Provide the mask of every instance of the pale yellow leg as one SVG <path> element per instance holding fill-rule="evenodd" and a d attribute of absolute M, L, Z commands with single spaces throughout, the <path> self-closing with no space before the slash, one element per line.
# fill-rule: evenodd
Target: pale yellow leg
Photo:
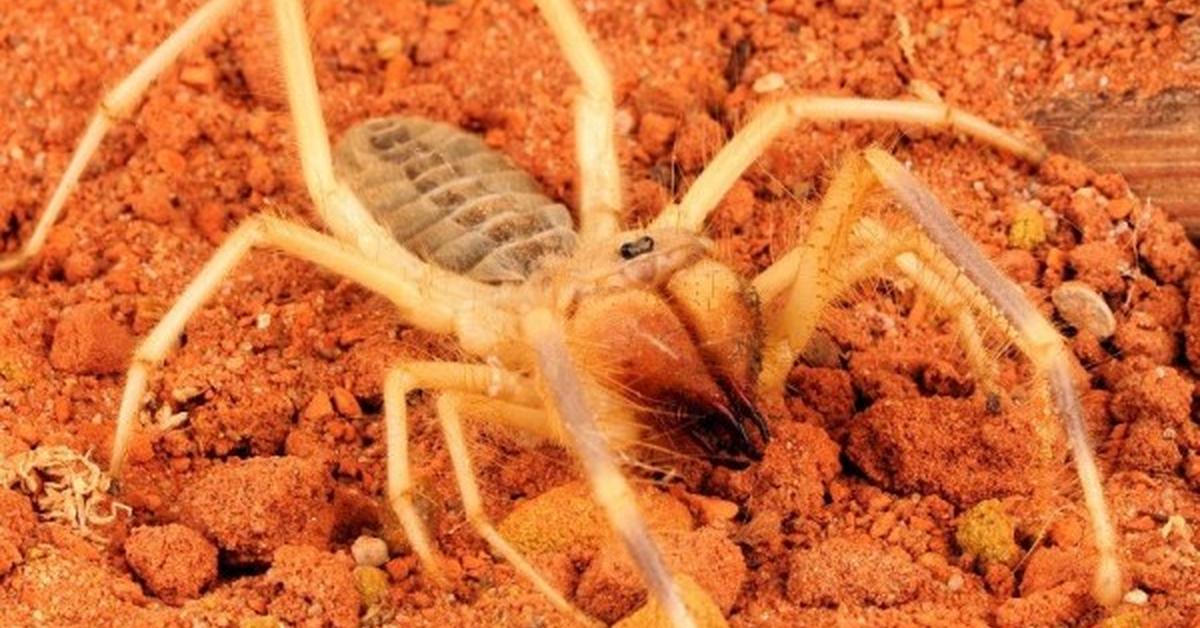
<path fill-rule="evenodd" d="M 333 235 L 354 246 L 365 255 L 394 269 L 399 274 L 434 285 L 444 292 L 457 294 L 460 303 L 466 308 L 482 293 L 489 291 L 490 287 L 425 263 L 398 243 L 384 227 L 377 223 L 351 190 L 335 176 L 329 140 L 321 106 L 303 10 L 300 0 L 272 0 L 290 112 L 305 182 L 317 213 Z"/>
<path fill-rule="evenodd" d="M 593 497 L 604 510 L 610 524 L 617 533 L 642 576 L 651 595 L 656 598 L 676 628 L 694 628 L 695 623 L 683 601 L 677 585 L 664 564 L 662 557 L 637 506 L 633 491 L 622 474 L 597 419 L 595 410 L 590 407 L 581 377 L 572 362 L 562 321 L 549 309 L 535 309 L 524 315 L 521 326 L 523 333 L 534 350 L 539 375 L 550 397 L 547 406 L 558 420 L 563 434 L 579 458 L 591 486 Z"/>
<path fill-rule="evenodd" d="M 942 103 L 930 102 L 881 100 L 843 97 L 793 97 L 771 103 L 763 107 L 720 151 L 691 186 L 679 204 L 668 208 L 653 222 L 653 227 L 674 228 L 697 233 L 701 230 L 708 216 L 743 173 L 780 134 L 792 128 L 802 121 L 872 121 L 902 123 L 953 129 L 1034 163 L 1039 163 L 1045 156 L 1045 149 L 1026 142 L 978 117 Z"/>
<path fill-rule="evenodd" d="M 456 328 L 456 310 L 459 306 L 454 297 L 400 277 L 389 268 L 381 265 L 337 241 L 311 229 L 276 218 L 258 216 L 248 219 L 230 234 L 161 320 L 135 350 L 119 410 L 110 466 L 113 476 L 121 472 L 137 415 L 151 370 L 159 365 L 175 345 L 187 322 L 211 296 L 220 284 L 254 247 L 266 245 L 278 248 L 359 283 L 391 300 L 409 324 L 436 333 L 453 333 Z"/>
<path fill-rule="evenodd" d="M 407 394 L 418 389 L 465 392 L 485 395 L 529 406 L 539 406 L 540 402 L 532 386 L 520 376 L 497 367 L 476 364 L 445 362 L 408 362 L 389 370 L 384 381 L 384 401 L 387 457 L 387 485 L 388 499 L 400 522 L 416 555 L 420 558 L 427 572 L 440 580 L 441 576 L 426 532 L 413 504 L 413 483 L 408 452 L 407 419 Z"/>
<path fill-rule="evenodd" d="M 822 263 L 838 263 L 841 270 L 828 295 L 819 289 L 816 302 L 800 308 L 801 313 L 821 312 L 835 293 L 880 265 L 886 259 L 959 314 L 959 334 L 969 357 L 986 378 L 993 370 L 976 323 L 977 317 L 987 321 L 1025 354 L 1038 370 L 1037 382 L 1045 382 L 1060 419 L 1065 424 L 1092 523 L 1099 561 L 1092 593 L 1104 605 L 1116 604 L 1121 598 L 1121 578 L 1115 533 L 1109 516 L 1100 477 L 1088 439 L 1078 394 L 1071 379 L 1071 356 L 1062 338 L 1022 293 L 991 264 L 961 230 L 928 189 L 891 156 L 880 150 L 869 150 L 863 155 L 876 181 L 887 189 L 924 233 L 914 238 L 889 238 L 883 226 L 867 218 L 855 226 L 858 236 L 874 245 L 858 259 Z M 781 391 L 783 377 L 803 345 L 797 345 L 794 336 L 785 341 L 775 332 L 764 349 L 762 388 Z M 784 291 L 787 277 L 799 278 L 812 274 L 804 269 L 805 252 L 787 255 L 754 282 L 770 296 Z M 809 321 L 768 321 L 768 330 L 804 330 L 810 327 Z"/>
<path fill-rule="evenodd" d="M 199 8 L 124 79 L 104 96 L 97 110 L 92 117 L 46 207 L 40 216 L 30 237 L 17 253 L 0 257 L 0 272 L 6 272 L 19 267 L 36 255 L 44 245 L 51 229 L 60 216 L 67 200 L 98 147 L 114 123 L 131 114 L 152 82 L 175 62 L 178 56 L 218 24 L 235 8 L 240 4 L 241 0 L 211 0 Z"/>
<path fill-rule="evenodd" d="M 999 366 L 992 352 L 988 351 L 976 317 L 978 313 L 972 310 L 970 301 L 988 309 L 984 313 L 991 324 L 998 327 L 1009 338 L 1017 336 L 973 285 L 956 285 L 957 274 L 955 267 L 941 256 L 933 245 L 918 236 L 906 238 L 893 236 L 879 221 L 864 217 L 855 226 L 855 235 L 864 247 L 893 251 L 891 262 L 937 304 L 954 319 L 960 343 L 979 387 L 986 393 L 995 393 Z M 862 279 L 857 263 L 846 264 L 855 273 L 846 283 Z"/>
<path fill-rule="evenodd" d="M 512 565 L 517 572 L 529 581 L 559 609 L 573 616 L 586 626 L 597 622 L 575 607 L 541 575 L 533 565 L 497 531 L 486 515 L 472 468 L 470 457 L 459 414 L 459 399 L 453 392 L 440 395 L 437 404 L 437 411 L 453 466 L 455 478 L 462 496 L 464 510 L 467 518 L 494 551 Z"/>
<path fill-rule="evenodd" d="M 1013 333 L 1012 340 L 1030 359 L 1047 385 L 1059 417 L 1065 426 L 1090 517 L 1099 560 L 1093 583 L 1093 595 L 1102 604 L 1112 606 L 1120 602 L 1122 582 L 1116 536 L 1108 510 L 1099 473 L 1090 444 L 1082 407 L 1072 377 L 1072 355 L 1061 336 L 1013 283 L 1003 276 L 965 235 L 931 192 L 894 158 L 883 151 L 869 150 L 864 155 L 880 183 L 887 188 L 935 246 L 953 270 L 953 275 L 938 270 L 943 278 L 950 277 L 970 285 L 985 303 L 974 308 L 982 313 L 993 311 Z M 960 295 L 973 299 L 971 289 L 958 289 Z"/>
<path fill-rule="evenodd" d="M 620 229 L 621 193 L 621 175 L 615 144 L 615 108 L 611 79 L 602 59 L 571 0 L 535 0 L 569 64 L 580 80 L 582 91 L 575 103 L 576 110 L 575 137 L 578 166 L 580 170 L 580 237 L 584 242 L 597 241 L 615 233 Z"/>
<path fill-rule="evenodd" d="M 830 270 L 842 262 L 849 241 L 850 227 L 867 206 L 874 181 L 862 157 L 854 156 L 847 159 L 836 173 L 818 211 L 814 216 L 804 242 L 753 280 L 762 302 L 771 304 L 780 293 L 786 292 L 785 302 L 766 326 L 765 344 L 768 348 L 764 356 L 760 385 L 763 390 L 781 390 L 795 356 L 804 350 L 828 304 L 836 297 L 837 289 Z"/>

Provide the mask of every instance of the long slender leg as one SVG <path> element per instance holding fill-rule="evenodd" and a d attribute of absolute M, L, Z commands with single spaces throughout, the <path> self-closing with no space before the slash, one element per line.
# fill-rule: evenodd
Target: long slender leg
<path fill-rule="evenodd" d="M 855 155 L 847 159 L 834 176 L 828 191 L 812 221 L 804 243 L 754 281 L 761 299 L 768 303 L 774 300 L 773 290 L 787 291 L 788 295 L 778 315 L 767 325 L 765 341 L 768 348 L 764 356 L 760 387 L 769 390 L 782 390 L 783 383 L 796 355 L 804 350 L 826 307 L 836 296 L 831 270 L 839 261 L 849 240 L 850 227 L 866 206 L 874 184 L 864 159 Z"/>
<path fill-rule="evenodd" d="M 580 210 L 580 234 L 583 242 L 596 241 L 617 232 L 620 228 L 621 192 L 621 174 L 615 146 L 615 105 L 610 75 L 571 0 L 537 0 L 537 4 L 568 62 L 580 80 L 583 91 L 576 100 L 575 142 L 581 178 Z"/>
<path fill-rule="evenodd" d="M 1045 158 L 1045 150 L 1030 144 L 978 117 L 942 103 L 911 101 L 899 101 L 838 97 L 797 97 L 778 101 L 766 106 L 726 144 L 691 186 L 679 204 L 668 208 L 654 221 L 653 226 L 699 232 L 708 216 L 732 186 L 776 137 L 802 121 L 873 121 L 915 124 L 938 128 L 945 127 L 958 131 L 1036 164 Z"/>
<path fill-rule="evenodd" d="M 1022 338 L 1019 344 L 1047 382 L 1049 392 L 1067 432 L 1091 521 L 1099 561 L 1092 592 L 1100 603 L 1110 606 L 1120 602 L 1122 585 L 1115 533 L 1109 516 L 1099 472 L 1089 443 L 1080 400 L 1071 377 L 1071 355 L 1063 340 L 1054 328 L 1011 282 L 1004 278 L 960 230 L 932 193 L 892 157 L 883 151 L 868 150 L 865 157 L 882 185 L 889 190 L 952 264 L 960 270 L 963 277 L 977 288 L 1004 319 Z"/>
<path fill-rule="evenodd" d="M 17 253 L 0 257 L 0 272 L 10 271 L 22 265 L 37 254 L 44 245 L 51 229 L 60 216 L 67 200 L 104 137 L 115 123 L 133 112 L 151 83 L 175 62 L 178 56 L 218 24 L 235 8 L 240 4 L 241 0 L 212 0 L 198 9 L 113 89 L 105 95 L 85 130 L 61 178 L 36 224 L 31 236 Z"/>
<path fill-rule="evenodd" d="M 387 483 L 388 499 L 400 522 L 415 553 L 419 557 L 427 572 L 440 580 L 441 576 L 426 532 L 413 504 L 412 493 L 413 484 L 408 454 L 407 419 L 407 393 L 419 389 L 466 392 L 489 396 L 529 406 L 540 406 L 540 401 L 530 384 L 515 374 L 497 367 L 476 364 L 441 362 L 407 362 L 389 370 L 384 381 L 384 397 L 387 461 Z"/>
<path fill-rule="evenodd" d="M 348 186 L 335 176 L 327 131 L 321 108 L 304 14 L 300 0 L 273 0 L 273 8 L 288 99 L 304 179 L 315 208 L 322 221 L 336 237 L 357 247 L 363 254 L 389 266 L 409 277 L 423 277 L 427 283 L 436 284 L 444 291 L 457 293 L 464 304 L 489 287 L 472 280 L 427 264 L 397 243 L 388 231 L 377 223 Z"/>
<path fill-rule="evenodd" d="M 538 370 L 552 398 L 551 408 L 561 423 L 563 431 L 579 457 L 591 485 L 593 496 L 605 511 L 610 524 L 614 528 L 642 575 L 647 585 L 676 628 L 693 628 L 695 624 L 683 601 L 676 584 L 670 575 L 639 511 L 631 488 L 622 474 L 588 403 L 581 379 L 573 365 L 567 345 L 566 334 L 559 320 L 548 309 L 536 309 L 523 316 L 522 331 L 535 351 Z"/>
<path fill-rule="evenodd" d="M 454 333 L 456 329 L 456 312 L 460 305 L 453 296 L 403 277 L 335 240 L 311 229 L 276 218 L 257 216 L 246 220 L 225 241 L 183 292 L 163 318 L 134 351 L 119 411 L 110 467 L 114 476 L 121 472 L 134 424 L 151 370 L 159 365 L 174 346 L 186 323 L 209 298 L 247 253 L 257 246 L 270 245 L 355 281 L 391 300 L 410 324 L 435 333 Z M 483 303 L 475 303 L 474 308 L 487 309 Z"/>
<path fill-rule="evenodd" d="M 988 351 L 974 311 L 970 308 L 970 300 L 979 293 L 969 287 L 956 285 L 957 269 L 940 255 L 932 244 L 918 237 L 912 238 L 899 237 L 888 232 L 882 224 L 871 218 L 862 218 L 855 226 L 855 235 L 868 247 L 893 251 L 892 261 L 897 268 L 954 319 L 959 341 L 978 384 L 987 395 L 996 393 L 996 379 L 999 373 L 999 366 L 994 356 Z M 852 262 L 846 265 L 851 275 L 838 280 L 844 286 L 855 283 L 880 265 L 864 266 Z M 1019 336 L 1009 329 L 1004 329 L 1006 337 Z M 970 295 L 964 298 L 963 288 L 970 289 Z M 995 315 L 986 318 L 995 321 Z"/>
<path fill-rule="evenodd" d="M 1093 527 L 1099 562 L 1092 591 L 1097 600 L 1109 606 L 1120 600 L 1121 579 L 1115 537 L 1095 462 L 1089 445 L 1078 396 L 1071 379 L 1070 354 L 1057 332 L 1011 282 L 1004 278 L 963 233 L 933 195 L 895 159 L 883 151 L 869 150 L 863 155 L 870 172 L 866 172 L 893 195 L 925 234 L 912 238 L 897 238 L 879 234 L 883 226 L 866 218 L 854 225 L 859 237 L 872 247 L 858 258 L 837 263 L 842 270 L 834 276 L 833 289 L 819 294 L 818 304 L 797 310 L 810 313 L 823 308 L 836 293 L 886 262 L 891 262 L 959 313 L 960 336 L 972 362 L 983 359 L 984 350 L 974 317 L 979 316 L 1001 332 L 1033 362 L 1067 431 Z M 782 388 L 777 374 L 787 370 L 804 344 L 795 342 L 796 334 L 812 327 L 807 320 L 786 321 L 787 306 L 780 317 L 768 323 L 768 330 L 783 330 L 767 338 L 761 387 Z M 798 280 L 809 275 L 801 266 L 806 262 L 804 253 L 789 254 L 755 280 L 755 286 L 775 294 L 783 293 L 787 276 Z M 794 290 L 789 299 L 804 299 L 808 295 Z M 991 369 L 983 367 L 985 379 Z"/>
<path fill-rule="evenodd" d="M 459 400 L 455 394 L 447 393 L 440 396 L 437 403 L 437 413 L 440 420 L 467 518 L 494 551 L 510 563 L 522 576 L 526 578 L 559 609 L 572 615 L 586 625 L 595 624 L 594 620 L 570 604 L 537 570 L 532 564 L 497 531 L 486 515 L 472 468 L 466 440 L 464 436 L 458 410 Z"/>

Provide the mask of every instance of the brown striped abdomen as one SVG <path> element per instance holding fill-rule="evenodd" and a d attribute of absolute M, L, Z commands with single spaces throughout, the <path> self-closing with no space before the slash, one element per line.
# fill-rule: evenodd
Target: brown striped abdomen
<path fill-rule="evenodd" d="M 479 138 L 451 126 L 419 118 L 391 117 L 368 120 L 350 129 L 337 146 L 334 165 L 340 179 L 349 185 L 372 215 L 393 234 L 398 242 L 425 260 L 480 281 L 492 283 L 525 281 L 547 256 L 569 256 L 577 241 L 568 209 L 543 195 L 537 183 L 507 158 L 486 146 Z"/>

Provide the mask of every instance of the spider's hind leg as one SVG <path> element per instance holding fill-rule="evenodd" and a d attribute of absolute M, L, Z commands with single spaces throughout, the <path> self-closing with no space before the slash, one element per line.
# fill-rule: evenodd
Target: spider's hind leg
<path fill-rule="evenodd" d="M 274 247 L 350 279 L 386 297 L 396 305 L 410 324 L 430 332 L 453 333 L 455 329 L 455 302 L 453 298 L 431 286 L 422 285 L 412 278 L 403 277 L 330 237 L 303 226 L 274 217 L 254 216 L 245 221 L 231 233 L 165 314 L 134 351 L 119 409 L 109 470 L 115 477 L 120 474 L 151 373 L 163 362 L 175 346 L 187 323 L 253 249 L 265 246 Z"/>

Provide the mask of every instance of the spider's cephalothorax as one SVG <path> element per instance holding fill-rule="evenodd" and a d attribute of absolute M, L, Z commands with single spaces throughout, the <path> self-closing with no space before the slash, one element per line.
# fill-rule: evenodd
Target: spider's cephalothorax
<path fill-rule="evenodd" d="M 609 410 L 602 423 L 625 426 L 624 438 L 641 440 L 665 438 L 682 431 L 712 460 L 737 466 L 759 457 L 759 447 L 744 426 L 752 421 L 761 440 L 767 439 L 767 428 L 752 400 L 761 356 L 761 326 L 754 293 L 731 269 L 708 258 L 708 242 L 692 233 L 666 229 L 628 231 L 581 247 L 566 208 L 543 195 L 532 177 L 470 133 L 420 118 L 394 117 L 369 120 L 349 129 L 337 147 L 335 169 L 380 224 L 402 245 L 439 266 L 491 284 L 516 284 L 517 302 L 550 303 L 567 321 L 575 360 L 589 370 L 589 388 L 594 405 Z M 657 423 L 658 430 L 629 430 L 630 425 Z"/>

